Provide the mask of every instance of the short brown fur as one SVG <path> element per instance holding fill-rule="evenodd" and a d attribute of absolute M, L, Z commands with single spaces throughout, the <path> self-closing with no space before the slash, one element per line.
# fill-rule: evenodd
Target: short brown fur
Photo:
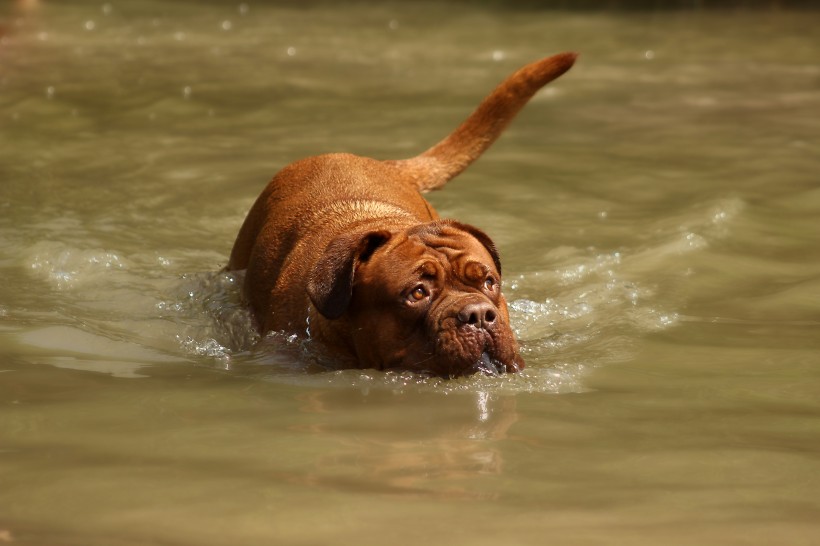
<path fill-rule="evenodd" d="M 452 377 L 491 367 L 516 372 L 524 366 L 509 324 L 506 302 L 500 292 L 500 262 L 491 239 L 477 228 L 452 221 L 443 221 L 420 193 L 441 187 L 482 154 L 538 89 L 567 71 L 575 61 L 574 53 L 562 53 L 523 67 L 501 83 L 453 133 L 427 151 L 411 159 L 383 161 L 347 154 L 330 154 L 306 158 L 286 166 L 271 181 L 253 205 L 236 239 L 227 269 L 246 270 L 244 293 L 260 330 L 304 334 L 309 323 L 309 336 L 338 356 L 340 366 L 406 369 Z"/>

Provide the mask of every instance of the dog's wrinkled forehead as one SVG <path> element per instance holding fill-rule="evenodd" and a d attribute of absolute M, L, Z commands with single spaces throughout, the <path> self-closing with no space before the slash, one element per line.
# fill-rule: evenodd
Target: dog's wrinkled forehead
<path fill-rule="evenodd" d="M 495 245 L 489 237 L 482 231 L 472 226 L 451 220 L 443 220 L 416 226 L 407 232 L 408 239 L 417 240 L 429 248 L 445 255 L 451 261 L 470 251 L 483 247 L 489 255 L 499 274 L 501 273 L 501 265 Z"/>
<path fill-rule="evenodd" d="M 406 234 L 411 237 L 415 236 L 434 245 L 437 240 L 445 238 L 452 238 L 463 234 L 463 230 L 458 229 L 450 222 L 438 221 L 417 225 L 410 229 Z"/>

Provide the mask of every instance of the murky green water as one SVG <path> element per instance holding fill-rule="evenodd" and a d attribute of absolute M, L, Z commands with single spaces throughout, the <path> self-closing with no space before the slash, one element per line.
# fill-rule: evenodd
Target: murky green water
<path fill-rule="evenodd" d="M 305 8 L 233 3 L 129 2 L 5 3 L 0 34 L 0 543 L 101 545 L 182 544 L 814 544 L 820 540 L 820 51 L 818 12 L 594 14 L 410 3 Z M 508 299 L 529 367 L 523 376 L 442 381 L 395 374 L 316 371 L 301 363 L 299 343 L 275 338 L 257 346 L 238 299 L 237 278 L 219 274 L 246 211 L 273 172 L 294 159 L 326 151 L 350 151 L 386 159 L 412 156 L 448 133 L 504 75 L 530 60 L 562 50 L 581 51 L 580 64 L 536 98 L 486 156 L 432 200 L 442 213 L 486 228 L 503 251 Z"/>

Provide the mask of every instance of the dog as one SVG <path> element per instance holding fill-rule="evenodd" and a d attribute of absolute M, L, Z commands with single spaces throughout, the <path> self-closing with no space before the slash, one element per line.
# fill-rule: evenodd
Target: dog
<path fill-rule="evenodd" d="M 274 331 L 307 336 L 334 357 L 339 367 L 410 371 L 451 378 L 479 372 L 495 374 L 522 370 L 524 363 L 510 325 L 507 303 L 501 292 L 501 265 L 495 244 L 482 230 L 455 220 L 441 219 L 421 193 L 439 189 L 479 157 L 495 140 L 536 91 L 570 69 L 578 55 L 561 53 L 524 66 L 502 82 L 454 132 L 426 151 L 411 159 L 382 161 L 344 153 L 314 156 L 291 163 L 276 174 L 255 202 L 242 225 L 230 255 L 227 270 L 246 270 L 243 293 L 261 333 Z"/>

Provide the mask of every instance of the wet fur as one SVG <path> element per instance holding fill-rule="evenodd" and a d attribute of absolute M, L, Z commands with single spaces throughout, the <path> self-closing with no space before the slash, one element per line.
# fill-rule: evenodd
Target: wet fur
<path fill-rule="evenodd" d="M 244 293 L 260 330 L 304 334 L 306 321 L 311 321 L 310 336 L 338 355 L 341 366 L 403 368 L 452 376 L 470 372 L 476 360 L 487 360 L 487 354 L 507 372 L 523 367 L 508 321 L 504 296 L 483 290 L 421 241 L 431 233 L 444 230 L 476 262 L 486 268 L 485 274 L 500 282 L 500 262 L 493 242 L 479 228 L 442 220 L 421 193 L 442 187 L 482 154 L 538 89 L 570 68 L 577 55 L 565 52 L 523 67 L 501 83 L 453 133 L 423 153 L 411 159 L 384 161 L 347 154 L 330 154 L 306 158 L 289 165 L 276 174 L 254 204 L 237 236 L 227 269 L 246 270 Z M 384 324 L 405 313 L 399 303 L 361 310 L 367 290 L 379 292 L 379 277 L 365 284 L 366 272 L 379 270 L 387 276 L 413 277 L 412 262 L 430 260 L 441 276 L 437 297 L 451 297 L 482 306 L 495 306 L 498 312 L 486 331 L 476 331 L 476 326 L 460 324 L 458 309 L 445 316 L 427 317 L 417 325 L 395 326 L 405 332 L 362 331 L 369 312 Z M 412 337 L 414 346 L 395 351 L 392 346 L 404 343 L 399 337 Z M 405 264 L 404 269 L 390 266 L 391 260 Z"/>

